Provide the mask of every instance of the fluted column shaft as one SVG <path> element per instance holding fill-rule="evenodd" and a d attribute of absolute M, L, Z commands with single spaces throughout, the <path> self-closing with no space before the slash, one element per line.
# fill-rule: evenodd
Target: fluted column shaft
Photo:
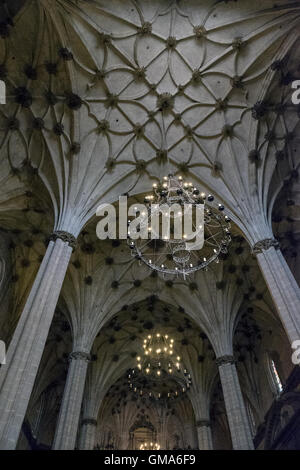
<path fill-rule="evenodd" d="M 118 450 L 127 450 L 127 449 L 129 445 L 129 431 L 124 431 L 120 433 L 120 437 L 119 439 L 120 445 L 120 449 Z"/>
<path fill-rule="evenodd" d="M 212 437 L 211 428 L 211 424 L 209 420 L 198 420 L 196 424 L 197 427 L 198 443 L 199 450 L 212 450 L 213 448 Z"/>
<path fill-rule="evenodd" d="M 185 448 L 189 448 L 187 447 L 194 449 L 196 446 L 197 439 L 196 436 L 196 431 L 195 426 L 193 421 L 190 421 L 184 424 L 184 440 Z"/>
<path fill-rule="evenodd" d="M 69 243 L 59 238 L 54 241 L 50 241 L 45 255 L 36 277 L 12 339 L 7 355 L 6 365 L 1 368 L 0 373 L 0 449 L 10 450 L 15 449 L 30 398 L 47 337 L 72 251 Z"/>
<path fill-rule="evenodd" d="M 158 422 L 157 433 L 157 442 L 159 443 L 161 450 L 165 450 L 166 448 L 166 423 L 163 418 L 159 418 Z"/>
<path fill-rule="evenodd" d="M 280 250 L 276 250 L 274 246 L 270 246 L 269 248 L 265 249 L 254 248 L 260 268 L 273 300 L 279 316 L 291 343 L 296 340 L 300 340 L 300 290 L 293 275 L 290 270 Z M 264 247 L 269 247 L 266 243 Z"/>
<path fill-rule="evenodd" d="M 67 378 L 58 420 L 53 446 L 53 450 L 73 450 L 75 447 L 78 427 L 83 396 L 88 363 L 90 359 L 90 355 L 85 352 L 77 351 L 70 354 L 70 361 Z"/>
<path fill-rule="evenodd" d="M 219 368 L 219 372 L 222 386 L 226 410 L 231 436 L 233 448 L 235 450 L 250 450 L 254 449 L 250 426 L 238 378 L 236 367 L 232 356 L 225 356 L 217 358 L 217 364 Z"/>
<path fill-rule="evenodd" d="M 96 440 L 97 420 L 93 418 L 84 418 L 81 423 L 79 446 L 80 450 L 93 450 L 95 445 Z"/>

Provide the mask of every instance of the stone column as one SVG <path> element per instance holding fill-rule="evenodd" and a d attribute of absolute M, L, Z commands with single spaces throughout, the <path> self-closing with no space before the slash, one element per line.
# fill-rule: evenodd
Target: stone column
<path fill-rule="evenodd" d="M 266 239 L 256 243 L 253 248 L 253 252 L 257 257 L 258 263 L 271 295 L 279 316 L 291 343 L 295 340 L 300 340 L 300 289 L 281 252 L 278 248 L 279 246 L 277 241 L 272 239 Z"/>
<path fill-rule="evenodd" d="M 166 415 L 166 409 L 162 408 L 157 424 L 157 442 L 159 443 L 161 451 L 162 450 L 166 450 L 167 442 L 167 434 L 168 418 Z"/>
<path fill-rule="evenodd" d="M 117 450 L 127 450 L 129 446 L 129 431 L 124 431 L 120 433 L 119 442 L 120 448 Z"/>
<path fill-rule="evenodd" d="M 216 362 L 219 368 L 219 372 L 222 386 L 226 410 L 231 436 L 233 448 L 235 450 L 252 450 L 254 449 L 250 425 L 243 398 L 239 382 L 234 359 L 233 356 L 228 355 L 226 356 L 222 356 L 217 358 Z"/>
<path fill-rule="evenodd" d="M 70 363 L 60 411 L 54 439 L 53 446 L 53 450 L 73 450 L 75 447 L 82 402 L 88 364 L 90 360 L 90 354 L 84 351 L 75 351 L 70 354 Z"/>
<path fill-rule="evenodd" d="M 97 424 L 97 420 L 93 418 L 89 417 L 82 419 L 81 424 L 80 436 L 79 449 L 82 450 L 93 450 L 95 445 L 96 437 Z"/>
<path fill-rule="evenodd" d="M 75 244 L 75 238 L 71 235 L 64 232 L 56 232 L 52 237 L 36 277 L 10 344 L 7 355 L 6 365 L 1 367 L 0 374 L 0 449 L 13 450 L 16 446 L 31 394 L 49 330 L 72 251 L 71 245 Z"/>
<path fill-rule="evenodd" d="M 212 436 L 211 429 L 211 425 L 210 421 L 206 419 L 196 421 L 198 440 L 198 444 L 199 450 L 213 450 Z"/>
<path fill-rule="evenodd" d="M 197 445 L 197 443 L 196 432 L 194 423 L 191 421 L 184 424 L 184 444 L 185 448 L 195 449 Z"/>

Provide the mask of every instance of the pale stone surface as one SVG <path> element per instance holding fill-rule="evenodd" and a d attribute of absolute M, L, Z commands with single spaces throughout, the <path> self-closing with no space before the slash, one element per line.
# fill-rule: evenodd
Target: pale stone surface
<path fill-rule="evenodd" d="M 197 426 L 197 430 L 199 449 L 202 450 L 213 450 L 213 446 L 211 428 L 208 420 L 207 424 L 203 423 L 198 424 Z"/>
<path fill-rule="evenodd" d="M 88 373 L 85 393 L 86 364 L 71 362 L 54 447 L 74 449 L 83 394 L 83 419 L 98 419 L 98 426 L 80 423 L 80 446 L 91 448 L 100 442 L 100 428 L 104 429 L 102 443 L 108 446 L 116 428 L 123 436 L 114 436 L 114 444 L 127 447 L 128 427 L 135 425 L 137 413 L 132 405 L 112 418 L 111 411 L 116 403 L 105 395 L 134 362 L 132 354 L 137 348 L 137 339 L 124 345 L 121 334 L 104 330 L 115 315 L 120 317 L 123 306 L 137 304 L 155 293 L 172 312 L 172 321 L 180 306 L 181 323 L 185 315 L 194 320 L 194 330 L 206 334 L 215 356 L 232 355 L 237 324 L 251 303 L 262 339 L 259 361 L 268 350 L 278 352 L 285 379 L 291 369 L 290 356 L 277 321 L 276 308 L 290 341 L 300 338 L 299 309 L 299 289 L 280 252 L 271 248 L 256 255 L 273 303 L 248 249 L 235 256 L 236 244 L 229 261 L 237 273 L 229 272 L 229 263 L 221 262 L 208 273 L 199 273 L 191 280 L 174 280 L 172 289 L 165 285 L 165 278 L 152 279 L 145 268 L 132 259 L 124 246 L 114 251 L 105 244 L 92 251 L 95 231 L 91 221 L 100 202 L 114 202 L 125 192 L 141 197 L 164 173 L 184 174 L 203 191 L 215 193 L 217 201 L 224 203 L 233 221 L 233 235 L 244 235 L 250 246 L 274 237 L 272 219 L 279 193 L 285 219 L 291 214 L 286 202 L 300 204 L 290 190 L 298 179 L 299 153 L 297 110 L 290 107 L 291 91 L 289 79 L 299 61 L 299 6 L 294 2 L 247 0 L 240 2 L 190 1 L 178 2 L 114 0 L 74 1 L 30 0 L 14 20 L 15 27 L 8 26 L 9 37 L 0 40 L 1 71 L 16 88 L 0 117 L 0 222 L 7 230 L 40 228 L 35 213 L 39 211 L 50 226 L 53 221 L 55 230 L 81 234 L 81 243 L 69 267 L 59 305 L 71 326 L 74 341 L 69 350 L 90 352 L 94 346 L 98 357 Z M 0 447 L 11 449 L 16 446 L 71 251 L 62 241 L 51 242 L 24 309 L 23 305 L 30 289 L 39 251 L 25 249 L 20 237 L 19 246 L 12 251 L 21 280 L 15 283 L 13 313 L 2 303 L 0 325 L 6 325 L 5 338 L 16 328 L 8 354 L 8 365 L 0 370 Z M 178 408 L 183 416 L 171 418 L 156 410 L 149 413 L 165 446 L 185 445 L 184 428 L 189 436 L 193 435 L 189 420 L 208 421 L 214 387 L 212 355 L 208 347 L 190 342 L 184 355 L 193 375 L 196 398 Z M 234 448 L 252 448 L 242 395 L 234 364 L 223 364 L 219 368 Z M 47 388 L 57 379 L 51 376 L 52 361 L 45 361 L 44 374 L 48 373 L 52 381 L 39 380 L 33 397 L 49 419 L 51 413 L 44 404 Z M 256 420 L 261 421 L 270 404 L 269 394 L 261 404 L 263 382 L 249 393 L 249 383 L 243 379 L 243 389 L 261 409 Z M 208 426 L 198 426 L 199 447 L 211 448 L 211 434 Z M 22 271 L 17 263 L 21 260 L 32 262 L 28 271 Z M 130 327 L 133 335 L 144 324 L 133 320 Z M 143 308 L 151 321 L 158 320 L 144 303 Z M 112 351 L 107 344 L 107 336 L 115 341 Z M 256 291 L 248 300 L 243 297 L 254 287 Z M 4 267 L 1 254 L 0 267 L 0 286 Z M 287 54 L 290 58 L 288 65 L 279 63 Z M 185 326 L 178 342 L 187 335 Z M 265 100 L 275 104 L 267 110 Z M 275 339 L 268 342 L 269 329 Z M 29 409 L 28 417 L 31 424 L 33 411 Z M 293 272 L 299 277 L 299 268 L 294 266 Z M 45 97 L 45 83 L 51 93 Z M 247 371 L 240 366 L 239 373 L 246 375 Z M 293 231 L 298 216 L 294 213 Z M 290 225 L 280 233 L 291 231 Z M 39 204 L 29 195 L 33 192 Z"/>
<path fill-rule="evenodd" d="M 7 365 L 0 370 L 0 408 L 1 412 L 0 425 L 0 449 L 14 449 L 17 442 L 30 397 L 52 319 L 72 250 L 67 244 L 58 239 L 55 244 L 50 242 L 46 253 L 15 332 L 7 354 Z"/>
<path fill-rule="evenodd" d="M 53 446 L 53 450 L 74 450 L 75 446 L 82 402 L 86 375 L 89 359 L 89 354 L 86 352 L 80 352 L 76 351 L 70 354 L 70 364 L 62 402 L 56 431 Z"/>
<path fill-rule="evenodd" d="M 233 448 L 235 450 L 250 450 L 254 449 L 250 425 L 246 411 L 242 394 L 237 374 L 235 363 L 225 363 L 219 366 L 219 371 L 224 397 L 228 421 L 230 429 Z"/>
<path fill-rule="evenodd" d="M 96 436 L 97 420 L 93 418 L 83 418 L 80 429 L 79 448 L 81 450 L 93 450 L 96 442 Z"/>
<path fill-rule="evenodd" d="M 280 318 L 291 343 L 300 338 L 300 289 L 287 264 L 280 251 L 273 247 L 268 250 L 263 251 L 257 255 L 258 262 L 275 305 Z"/>

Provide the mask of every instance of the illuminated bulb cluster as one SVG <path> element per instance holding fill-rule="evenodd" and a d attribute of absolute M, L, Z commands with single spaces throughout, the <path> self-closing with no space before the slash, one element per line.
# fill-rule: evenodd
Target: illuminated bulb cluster
<path fill-rule="evenodd" d="M 163 177 L 163 181 L 159 183 L 153 183 L 152 187 L 153 189 L 153 193 L 145 196 L 144 201 L 146 204 L 155 200 L 165 200 L 169 195 L 176 203 L 180 197 L 182 202 L 194 203 L 203 203 L 203 200 L 206 199 L 206 195 L 204 192 L 200 192 L 191 182 L 184 181 L 182 177 L 180 176 L 176 178 L 171 175 Z"/>
<path fill-rule="evenodd" d="M 140 450 L 160 450 L 160 445 L 157 443 L 151 442 L 149 443 L 145 442 L 140 445 Z"/>
<path fill-rule="evenodd" d="M 156 333 L 146 337 L 143 341 L 143 353 L 137 356 L 137 367 L 129 371 L 128 376 L 129 387 L 133 392 L 142 396 L 147 395 L 151 398 L 175 398 L 181 393 L 185 393 L 190 387 L 192 382 L 191 377 L 187 370 L 181 365 L 181 357 L 175 352 L 174 343 L 174 339 L 170 338 L 168 334 L 164 335 L 160 333 Z M 156 383 L 168 381 L 173 384 L 169 390 L 159 391 Z M 154 382 L 155 384 L 155 391 L 151 389 Z M 144 386 L 147 382 L 147 387 Z"/>
<path fill-rule="evenodd" d="M 144 340 L 143 347 L 144 351 L 144 355 L 150 357 L 151 355 L 156 357 L 158 360 L 162 355 L 169 356 L 173 356 L 174 352 L 174 340 L 167 335 L 163 336 L 159 333 L 156 333 L 157 343 L 163 343 L 157 345 L 153 347 L 152 336 L 150 335 Z M 155 362 L 154 366 L 149 362 L 146 361 L 144 368 L 145 373 L 148 375 L 152 371 L 151 367 L 155 367 L 155 372 L 157 376 L 161 376 L 161 368 L 162 366 L 160 361 Z M 143 371 L 142 360 L 141 356 L 137 356 L 137 368 Z M 167 370 L 170 375 L 173 371 L 173 365 L 169 361 Z M 176 356 L 176 366 L 179 371 L 180 368 L 180 356 Z"/>
<path fill-rule="evenodd" d="M 143 239 L 130 239 L 130 228 L 128 232 L 128 243 L 133 255 L 152 269 L 167 275 L 183 275 L 184 279 L 188 275 L 202 269 L 206 269 L 211 262 L 219 262 L 219 255 L 227 252 L 227 247 L 231 241 L 230 224 L 230 218 L 222 213 L 225 209 L 223 203 L 215 204 L 213 195 L 202 192 L 191 182 L 183 180 L 182 176 L 176 177 L 171 175 L 163 177 L 162 182 L 153 183 L 153 192 L 145 197 L 144 202 L 147 208 L 147 214 L 143 211 L 148 232 L 148 242 Z M 199 250 L 190 251 L 186 233 L 182 233 L 180 240 L 173 238 L 171 230 L 168 235 L 153 232 L 154 226 L 152 222 L 153 210 L 155 204 L 156 210 L 170 217 L 170 224 L 172 228 L 172 219 L 181 218 L 183 223 L 186 206 L 195 207 L 199 205 L 204 205 L 204 225 L 195 226 L 193 221 L 193 232 L 204 231 L 204 246 Z M 166 205 L 170 208 L 174 203 L 178 209 L 170 214 L 163 210 Z"/>

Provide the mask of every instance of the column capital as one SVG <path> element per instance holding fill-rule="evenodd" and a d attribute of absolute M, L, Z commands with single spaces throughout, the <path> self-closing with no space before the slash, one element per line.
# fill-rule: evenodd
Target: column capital
<path fill-rule="evenodd" d="M 57 239 L 61 239 L 63 242 L 68 243 L 73 250 L 74 251 L 76 247 L 77 241 L 75 236 L 68 232 L 64 231 L 55 231 L 50 235 L 49 240 L 50 241 L 56 241 Z"/>
<path fill-rule="evenodd" d="M 210 427 L 211 425 L 211 424 L 210 420 L 204 419 L 200 419 L 202 420 L 197 420 L 196 425 L 198 427 Z"/>
<path fill-rule="evenodd" d="M 81 422 L 82 427 L 84 425 L 90 425 L 97 426 L 97 420 L 93 418 L 87 417 L 88 418 L 84 418 Z"/>
<path fill-rule="evenodd" d="M 91 360 L 91 355 L 88 353 L 81 351 L 73 351 L 69 356 L 69 361 L 74 360 L 82 360 L 88 362 L 92 361 Z"/>
<path fill-rule="evenodd" d="M 272 247 L 276 248 L 274 249 L 279 249 L 280 247 L 280 245 L 278 241 L 274 238 L 266 238 L 255 243 L 252 248 L 252 253 L 254 254 L 258 254 L 268 250 Z"/>
<path fill-rule="evenodd" d="M 216 357 L 216 362 L 217 366 L 221 366 L 227 364 L 235 364 L 236 360 L 235 360 L 234 356 L 230 355 L 223 355 L 225 356 L 221 356 L 217 358 Z"/>

